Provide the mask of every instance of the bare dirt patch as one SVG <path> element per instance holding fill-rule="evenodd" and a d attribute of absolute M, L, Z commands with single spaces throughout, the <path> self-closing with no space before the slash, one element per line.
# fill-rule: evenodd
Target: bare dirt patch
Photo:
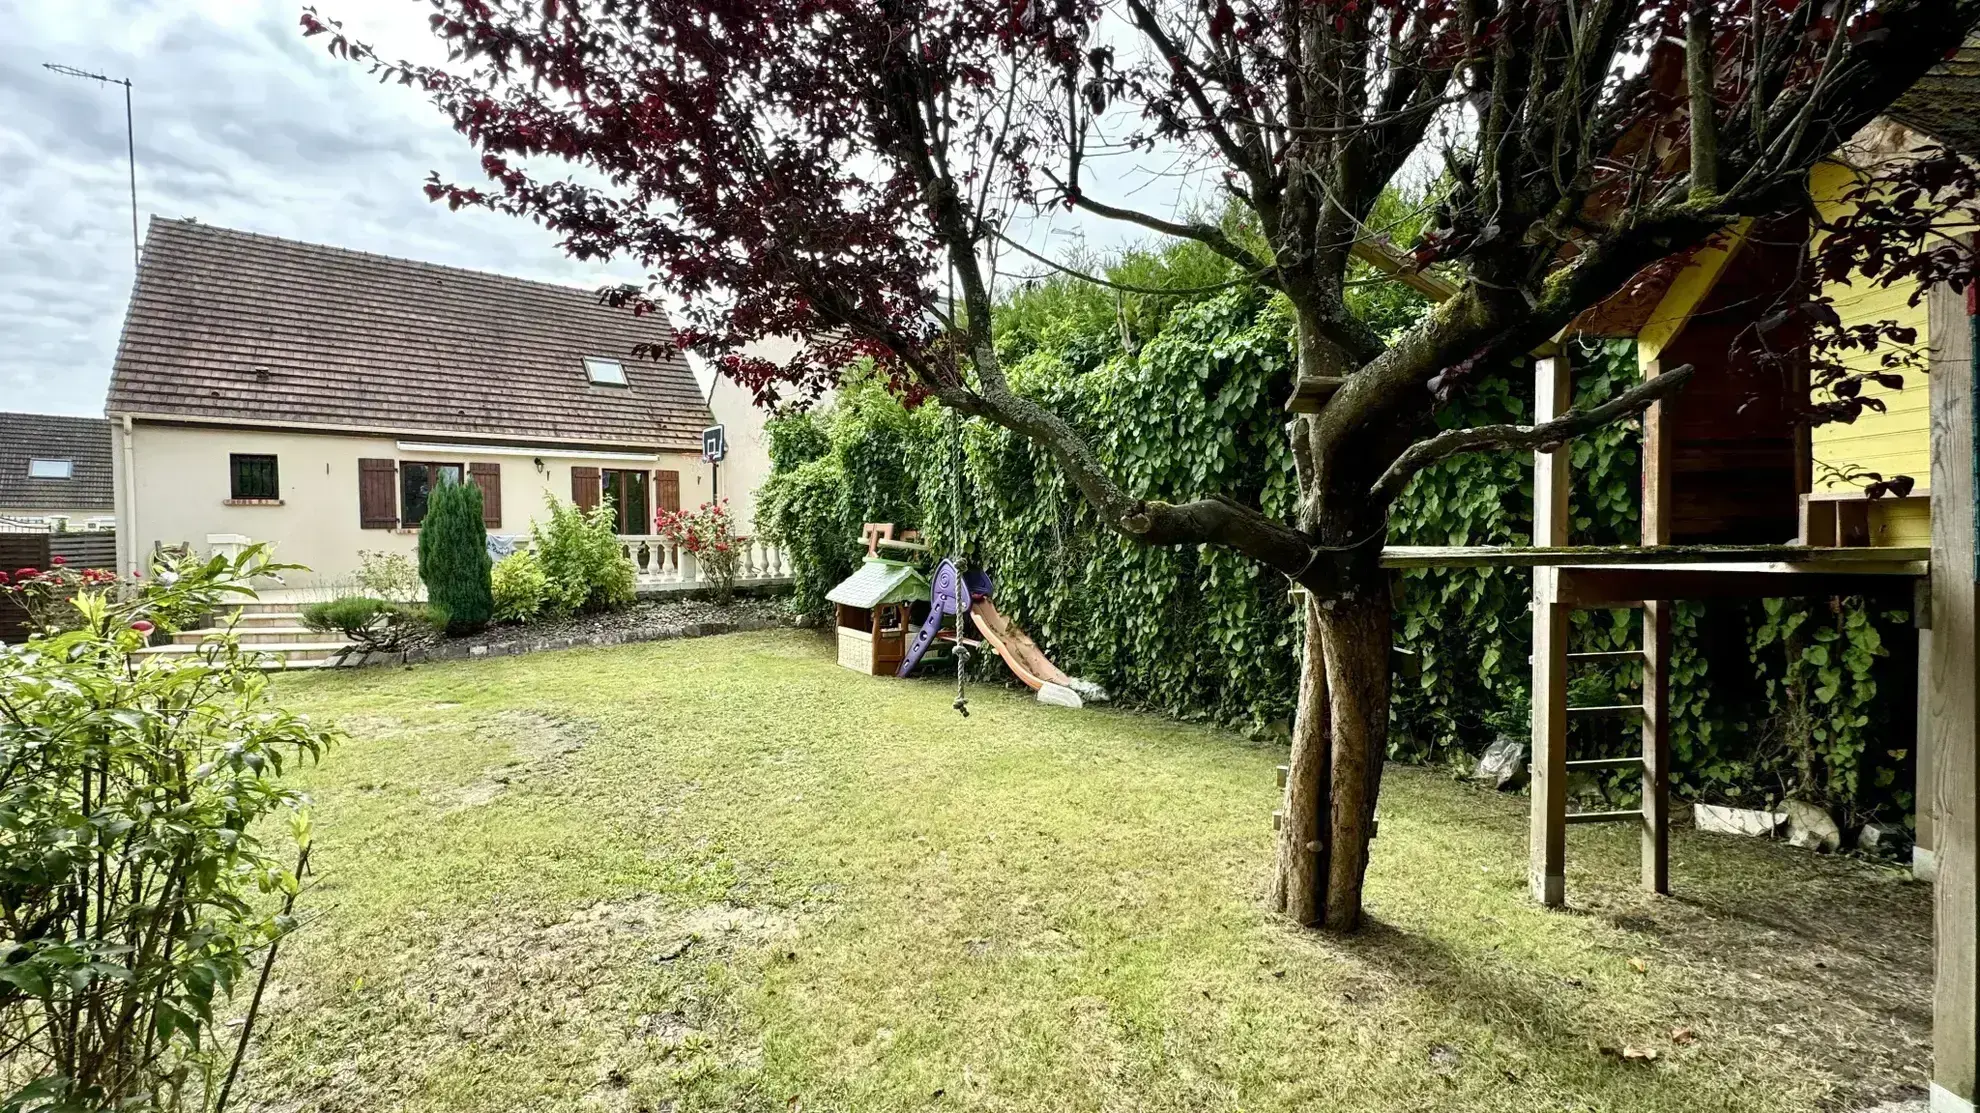
<path fill-rule="evenodd" d="M 596 724 L 581 719 L 552 716 L 532 711 L 507 710 L 488 718 L 485 733 L 492 741 L 504 744 L 509 758 L 487 769 L 478 779 L 453 791 L 445 809 L 449 811 L 485 806 L 504 796 L 512 785 L 562 771 L 571 756 L 582 750 L 588 740 L 596 734 Z"/>

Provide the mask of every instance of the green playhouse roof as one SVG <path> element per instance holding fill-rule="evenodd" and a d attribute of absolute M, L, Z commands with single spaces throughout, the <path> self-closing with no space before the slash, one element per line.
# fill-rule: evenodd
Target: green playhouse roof
<path fill-rule="evenodd" d="M 882 558 L 869 557 L 855 573 L 829 591 L 826 598 L 834 603 L 857 608 L 870 608 L 883 604 L 930 599 L 929 584 L 923 575 L 907 564 Z"/>

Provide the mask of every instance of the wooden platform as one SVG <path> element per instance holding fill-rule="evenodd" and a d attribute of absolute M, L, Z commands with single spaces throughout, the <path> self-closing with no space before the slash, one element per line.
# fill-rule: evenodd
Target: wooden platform
<path fill-rule="evenodd" d="M 1783 545 L 1514 546 L 1390 546 L 1383 549 L 1382 565 L 1391 568 L 1514 567 L 1602 567 L 1667 568 L 1685 566 L 1688 570 L 1737 571 L 1803 574 L 1833 573 L 1918 576 L 1925 573 L 1930 551 L 1922 547 L 1819 547 Z"/>

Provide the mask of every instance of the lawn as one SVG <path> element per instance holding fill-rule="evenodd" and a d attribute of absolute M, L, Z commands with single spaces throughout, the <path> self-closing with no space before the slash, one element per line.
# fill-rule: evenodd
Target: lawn
<path fill-rule="evenodd" d="M 286 676 L 277 681 L 289 702 L 344 724 L 352 740 L 304 777 L 318 798 L 317 883 L 304 899 L 312 919 L 281 957 L 264 1048 L 251 1065 L 253 1109 L 286 1111 L 763 1110 L 1257 1111 L 1272 1110 L 1808 1110 L 1852 1107 L 1922 1078 L 1928 1054 L 1929 892 L 1893 871 L 1762 843 L 1679 832 L 1673 848 L 1675 899 L 1637 894 L 1632 832 L 1573 830 L 1568 912 L 1543 912 L 1524 898 L 1524 801 L 1467 788 L 1436 771 L 1391 768 L 1370 878 L 1371 928 L 1349 940 L 1296 931 L 1261 911 L 1280 749 L 1229 733 L 1116 710 L 1072 712 L 979 686 L 966 721 L 949 710 L 952 686 L 857 677 L 834 666 L 829 643 L 809 633 L 781 632 L 418 667 Z"/>

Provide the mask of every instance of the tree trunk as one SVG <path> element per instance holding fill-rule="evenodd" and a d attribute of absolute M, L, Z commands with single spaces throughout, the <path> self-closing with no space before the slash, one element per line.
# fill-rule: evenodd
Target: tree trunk
<path fill-rule="evenodd" d="M 1362 890 L 1388 735 L 1391 641 L 1391 601 L 1387 574 L 1376 572 L 1372 580 L 1320 605 L 1318 621 L 1325 658 L 1333 740 L 1331 767 L 1331 808 L 1322 924 L 1331 930 L 1352 931 L 1360 923 Z"/>
<path fill-rule="evenodd" d="M 1360 923 L 1362 887 L 1387 741 L 1390 679 L 1391 602 L 1387 574 L 1377 571 L 1371 582 L 1333 599 L 1309 595 L 1305 611 L 1306 634 L 1299 693 L 1270 906 L 1302 925 L 1352 932 Z"/>
<path fill-rule="evenodd" d="M 1325 832 L 1328 825 L 1332 737 L 1325 660 L 1317 604 L 1309 594 L 1304 610 L 1305 626 L 1301 674 L 1279 836 L 1279 849 L 1270 906 L 1303 926 L 1318 926 L 1322 921 L 1326 871 Z"/>

